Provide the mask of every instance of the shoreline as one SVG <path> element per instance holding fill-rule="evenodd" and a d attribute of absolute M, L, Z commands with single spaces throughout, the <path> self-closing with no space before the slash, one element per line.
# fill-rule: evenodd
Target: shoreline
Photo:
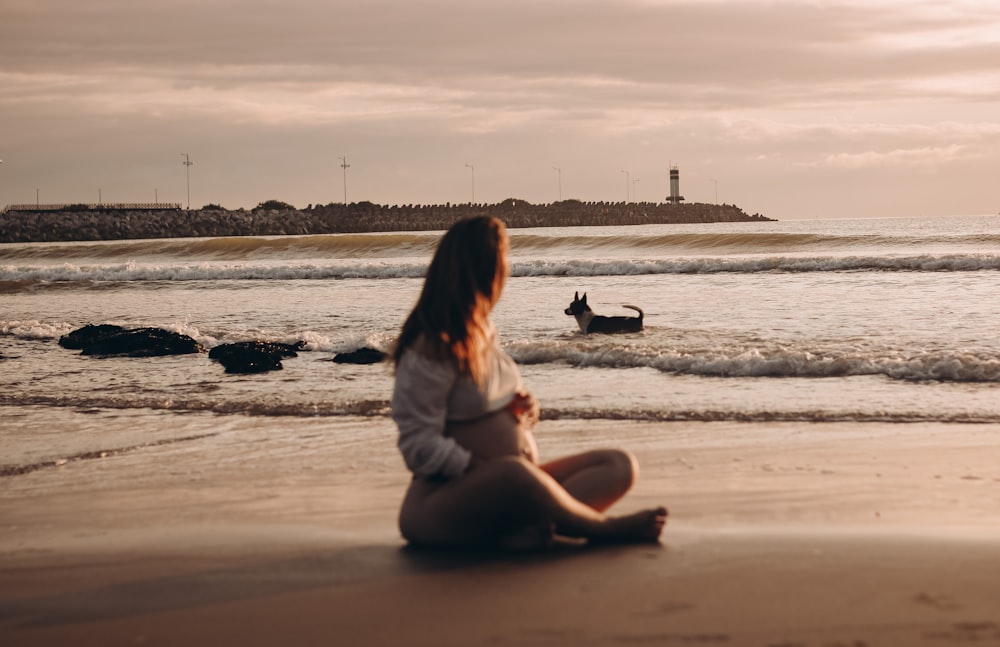
<path fill-rule="evenodd" d="M 209 438 L 49 469 L 0 480 L 0 641 L 5 645 L 241 644 L 452 645 L 533 645 L 706 644 L 821 647 L 963 643 L 1000 644 L 1000 579 L 995 576 L 1000 554 L 1000 477 L 993 459 L 1000 447 L 997 425 L 930 424 L 682 423 L 542 421 L 538 444 L 545 458 L 597 446 L 622 445 L 634 451 L 642 467 L 637 487 L 614 509 L 624 512 L 666 502 L 672 515 L 660 545 L 561 548 L 536 554 L 411 550 L 399 537 L 394 518 L 408 477 L 395 450 L 392 424 L 382 420 L 278 420 L 249 420 Z"/>
<path fill-rule="evenodd" d="M 122 205 L 120 209 L 106 205 L 14 205 L 0 214 L 0 243 L 55 242 L 200 237 L 298 235 L 445 230 L 457 220 L 476 215 L 493 215 L 503 220 L 510 228 L 712 223 L 717 222 L 765 222 L 771 220 L 757 214 L 750 216 L 735 205 L 646 203 L 615 203 L 568 200 L 556 203 L 535 205 L 511 198 L 499 204 L 381 205 L 366 202 L 345 204 L 310 205 L 303 210 L 287 205 L 275 209 L 266 205 L 250 210 L 160 208 L 156 205 Z"/>

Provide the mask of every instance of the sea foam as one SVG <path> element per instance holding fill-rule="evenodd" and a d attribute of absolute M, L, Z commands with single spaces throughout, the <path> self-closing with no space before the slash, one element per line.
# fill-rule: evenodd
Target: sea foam
<path fill-rule="evenodd" d="M 583 277 L 681 274 L 853 272 L 961 272 L 1000 270 L 1000 255 L 980 254 L 946 254 L 896 257 L 876 256 L 817 256 L 811 257 L 783 256 L 711 258 L 561 260 L 514 261 L 511 274 L 516 277 L 573 276 Z M 29 285 L 41 282 L 107 282 L 328 280 L 422 278 L 426 271 L 427 263 L 395 260 L 376 262 L 313 262 L 235 263 L 205 261 L 197 264 L 127 262 L 111 264 L 0 265 L 0 282 Z"/>

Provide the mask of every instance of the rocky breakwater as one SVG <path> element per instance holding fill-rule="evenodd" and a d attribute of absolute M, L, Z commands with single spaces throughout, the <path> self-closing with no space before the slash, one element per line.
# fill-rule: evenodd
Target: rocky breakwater
<path fill-rule="evenodd" d="M 92 205 L 61 209 L 33 209 L 21 207 L 0 212 L 0 242 L 45 242 L 197 237 L 297 235 L 385 231 L 444 230 L 457 220 L 475 215 L 491 215 L 501 218 L 510 228 L 531 227 L 657 224 L 763 221 L 770 220 L 758 214 L 749 215 L 735 205 L 585 202 L 570 200 L 538 205 L 514 198 L 496 204 L 380 205 L 368 202 L 320 205 L 298 209 L 282 203 L 276 208 L 266 203 L 252 210 L 212 208 L 194 210 L 110 208 Z"/>

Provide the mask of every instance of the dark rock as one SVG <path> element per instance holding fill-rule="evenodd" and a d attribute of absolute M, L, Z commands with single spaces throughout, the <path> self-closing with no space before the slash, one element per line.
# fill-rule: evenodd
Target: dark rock
<path fill-rule="evenodd" d="M 384 205 L 366 203 L 314 205 L 308 210 L 266 209 L 224 211 L 213 208 L 185 210 L 178 205 L 87 205 L 57 209 L 44 205 L 11 205 L 0 219 L 0 242 L 32 242 L 70 240 L 107 240 L 204 236 L 258 236 L 284 233 L 317 234 L 377 231 L 444 230 L 458 220 L 473 215 L 489 214 L 501 218 L 510 227 L 588 226 L 762 221 L 769 220 L 757 214 L 750 216 L 734 205 L 702 203 L 679 204 L 583 202 L 572 200 L 536 205 L 514 198 L 498 204 Z"/>
<path fill-rule="evenodd" d="M 368 347 L 364 347 L 354 351 L 343 353 L 339 353 L 331 360 L 335 363 L 360 364 L 373 364 L 382 362 L 387 358 L 386 354 L 379 350 Z"/>
<path fill-rule="evenodd" d="M 206 350 L 190 336 L 157 328 L 140 328 L 132 330 L 127 330 L 101 338 L 83 347 L 81 355 L 108 357 L 114 356 L 147 357 L 198 353 Z"/>
<path fill-rule="evenodd" d="M 127 331 L 125 327 L 109 324 L 100 324 L 98 325 L 88 324 L 65 335 L 61 336 L 58 342 L 60 346 L 69 349 L 79 350 L 91 345 L 104 338 Z"/>
<path fill-rule="evenodd" d="M 297 342 L 293 344 L 288 344 L 276 342 L 258 341 L 237 342 L 218 345 L 209 351 L 209 358 L 220 361 L 228 357 L 235 356 L 247 351 L 253 350 L 273 354 L 279 357 L 297 357 L 297 351 L 304 347 L 304 342 Z"/>
<path fill-rule="evenodd" d="M 236 354 L 226 355 L 218 360 L 224 367 L 226 373 L 237 374 L 251 374 L 283 369 L 280 356 L 256 349 L 251 348 Z"/>
<path fill-rule="evenodd" d="M 209 353 L 209 358 L 218 362 L 224 366 L 227 373 L 249 374 L 282 369 L 281 358 L 286 357 L 295 357 L 305 342 L 299 342 L 292 344 L 262 341 L 250 341 L 222 344 L 212 349 Z"/>

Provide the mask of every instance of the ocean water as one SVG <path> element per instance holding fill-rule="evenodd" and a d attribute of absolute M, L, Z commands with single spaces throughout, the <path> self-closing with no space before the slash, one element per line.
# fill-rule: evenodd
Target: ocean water
<path fill-rule="evenodd" d="M 511 230 L 513 274 L 493 315 L 505 346 L 521 366 L 524 380 L 542 402 L 543 420 L 603 420 L 896 423 L 964 423 L 1000 423 L 1000 216 L 970 216 L 927 219 L 804 221 Z M 387 419 L 392 378 L 389 366 L 333 364 L 333 355 L 365 346 L 388 348 L 421 288 L 422 276 L 441 231 L 262 238 L 179 239 L 85 243 L 0 244 L 0 474 L 16 474 L 71 460 L 173 443 L 196 451 L 223 428 L 237 436 L 244 427 L 280 435 L 284 420 L 329 420 L 331 432 L 350 437 L 352 425 Z M 160 327 L 188 334 L 206 346 L 252 339 L 306 343 L 298 357 L 285 359 L 283 370 L 254 375 L 230 375 L 204 354 L 157 358 L 93 358 L 57 346 L 58 337 L 91 322 Z M 632 303 L 645 311 L 645 331 L 636 334 L 584 336 L 563 310 L 579 290 L 599 315 L 632 314 L 620 306 Z"/>

